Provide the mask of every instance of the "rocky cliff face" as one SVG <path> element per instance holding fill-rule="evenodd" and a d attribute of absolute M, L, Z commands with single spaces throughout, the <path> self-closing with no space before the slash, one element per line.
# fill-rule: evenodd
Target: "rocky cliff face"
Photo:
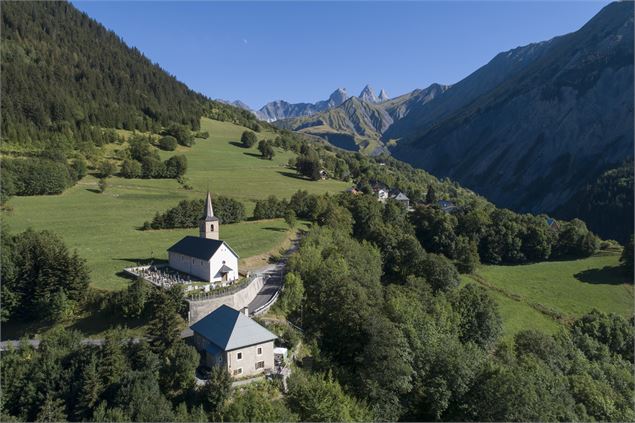
<path fill-rule="evenodd" d="M 633 2 L 620 2 L 609 5 L 577 32 L 500 54 L 488 64 L 431 101 L 416 108 L 389 128 L 383 136 L 401 139 L 393 152 L 396 157 L 421 167 L 439 176 L 448 176 L 484 195 L 501 206 L 536 212 L 555 210 L 605 170 L 633 156 Z"/>

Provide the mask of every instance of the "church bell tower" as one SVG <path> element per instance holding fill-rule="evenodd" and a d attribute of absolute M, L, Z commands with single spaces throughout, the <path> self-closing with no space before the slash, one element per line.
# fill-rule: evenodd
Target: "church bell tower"
<path fill-rule="evenodd" d="M 214 216 L 212 206 L 211 195 L 208 190 L 205 206 L 204 215 L 202 219 L 199 223 L 199 237 L 209 239 L 219 240 L 219 230 L 220 222 L 218 218 Z"/>

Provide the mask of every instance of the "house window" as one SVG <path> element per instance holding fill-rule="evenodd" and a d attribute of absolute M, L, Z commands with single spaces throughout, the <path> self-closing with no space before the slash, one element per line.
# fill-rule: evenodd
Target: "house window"
<path fill-rule="evenodd" d="M 258 347 L 257 350 L 257 355 L 262 355 L 262 347 Z"/>
<path fill-rule="evenodd" d="M 210 224 L 210 230 L 213 231 L 214 231 L 214 225 L 212 224 Z"/>
<path fill-rule="evenodd" d="M 238 368 L 233 371 L 233 375 L 235 376 L 237 375 L 241 375 L 242 373 L 242 368 Z"/>
<path fill-rule="evenodd" d="M 237 360 L 242 360 L 242 352 L 238 352 L 237 355 Z"/>
<path fill-rule="evenodd" d="M 263 361 L 258 361 L 260 362 L 256 362 L 255 367 L 256 370 L 261 369 L 263 369 L 265 365 L 265 362 Z"/>

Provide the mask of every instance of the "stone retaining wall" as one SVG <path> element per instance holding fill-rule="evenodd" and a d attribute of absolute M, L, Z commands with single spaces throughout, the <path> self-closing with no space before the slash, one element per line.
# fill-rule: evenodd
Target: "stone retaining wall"
<path fill-rule="evenodd" d="M 254 299 L 264 285 L 264 278 L 260 276 L 255 278 L 251 283 L 241 290 L 232 294 L 214 298 L 201 300 L 188 300 L 189 305 L 188 322 L 189 325 L 193 324 L 224 304 L 229 306 L 237 310 L 241 310 L 249 305 Z"/>

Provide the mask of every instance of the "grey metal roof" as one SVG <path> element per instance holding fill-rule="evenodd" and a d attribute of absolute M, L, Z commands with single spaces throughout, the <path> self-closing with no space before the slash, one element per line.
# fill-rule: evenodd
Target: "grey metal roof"
<path fill-rule="evenodd" d="M 225 244 L 230 251 L 237 257 L 239 256 L 223 241 L 191 236 L 186 236 L 170 247 L 167 251 L 174 252 L 204 260 L 209 260 L 214 255 L 221 245 Z"/>
<path fill-rule="evenodd" d="M 192 330 L 210 341 L 224 351 L 228 351 L 233 350 L 251 345 L 262 343 L 274 340 L 278 337 L 259 324 L 242 313 L 226 305 L 223 305 L 202 319 L 191 326 Z"/>
<path fill-rule="evenodd" d="M 401 192 L 393 198 L 395 198 L 395 200 L 401 200 L 401 201 L 405 200 L 409 200 L 409 198 L 403 193 Z"/>

